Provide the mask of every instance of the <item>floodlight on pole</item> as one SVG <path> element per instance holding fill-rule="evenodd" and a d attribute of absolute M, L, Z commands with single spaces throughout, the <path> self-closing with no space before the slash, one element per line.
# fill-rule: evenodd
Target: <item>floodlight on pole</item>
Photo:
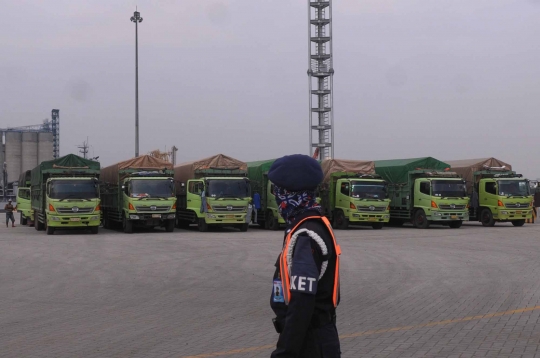
<path fill-rule="evenodd" d="M 133 16 L 129 19 L 135 23 L 135 67 L 135 127 L 135 156 L 138 157 L 139 155 L 139 117 L 138 94 L 138 23 L 142 22 L 143 18 L 140 16 L 140 12 L 135 11 Z"/>

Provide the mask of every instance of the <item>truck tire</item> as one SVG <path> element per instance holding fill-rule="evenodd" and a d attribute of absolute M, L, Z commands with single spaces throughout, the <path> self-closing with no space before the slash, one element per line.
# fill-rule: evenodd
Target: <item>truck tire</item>
<path fill-rule="evenodd" d="M 382 222 L 378 222 L 376 223 L 372 223 L 372 228 L 376 230 L 382 229 L 384 225 L 384 223 Z"/>
<path fill-rule="evenodd" d="M 123 221 L 123 229 L 124 233 L 129 233 L 130 235 L 133 231 L 133 222 L 129 220 L 127 220 L 124 216 Z"/>
<path fill-rule="evenodd" d="M 55 230 L 54 227 L 47 226 L 46 229 L 46 234 L 49 235 L 53 235 Z"/>
<path fill-rule="evenodd" d="M 490 209 L 488 208 L 484 208 L 481 212 L 480 217 L 480 221 L 484 227 L 492 227 L 495 225 L 495 221 L 492 214 Z"/>
<path fill-rule="evenodd" d="M 207 232 L 209 228 L 208 229 L 208 224 L 206 222 L 204 218 L 198 220 L 198 228 L 200 232 Z"/>
<path fill-rule="evenodd" d="M 274 217 L 274 215 L 272 211 L 268 211 L 268 214 L 266 218 L 266 223 L 268 223 L 268 227 L 267 228 L 268 230 L 272 230 L 274 231 L 279 230 L 279 224 L 278 219 Z"/>
<path fill-rule="evenodd" d="M 22 211 L 20 214 L 20 224 L 24 226 L 26 226 L 28 224 L 28 220 L 27 218 L 23 216 Z"/>
<path fill-rule="evenodd" d="M 39 221 L 39 215 L 36 211 L 34 214 L 35 221 L 34 222 L 34 226 L 37 231 L 42 231 L 44 228 L 44 224 Z"/>
<path fill-rule="evenodd" d="M 177 220 L 177 228 L 186 229 L 186 230 L 189 229 L 190 225 L 190 222 L 186 220 L 178 219 Z"/>
<path fill-rule="evenodd" d="M 524 225 L 525 224 L 525 220 L 523 219 L 521 220 L 516 220 L 512 221 L 513 226 L 518 227 L 520 227 Z"/>
<path fill-rule="evenodd" d="M 399 227 L 403 226 L 404 222 L 404 220 L 402 219 L 397 219 L 393 218 L 395 219 L 390 219 L 388 223 L 389 226 L 398 227 Z"/>
<path fill-rule="evenodd" d="M 248 230 L 249 224 L 247 223 L 243 223 L 245 224 L 241 224 L 239 227 L 240 231 L 243 232 L 247 232 Z"/>
<path fill-rule="evenodd" d="M 420 229 L 425 229 L 429 227 L 430 223 L 426 216 L 424 211 L 420 209 L 415 212 L 414 221 L 414 226 Z"/>
<path fill-rule="evenodd" d="M 463 222 L 462 220 L 457 220 L 459 221 L 452 221 L 449 223 L 449 227 L 452 228 L 459 228 L 461 227 Z"/>
<path fill-rule="evenodd" d="M 98 234 L 99 230 L 99 226 L 92 226 L 94 227 L 90 227 L 90 230 L 91 234 Z"/>
<path fill-rule="evenodd" d="M 166 222 L 165 228 L 166 232 L 173 232 L 175 227 L 175 221 L 176 220 L 172 219 Z"/>
<path fill-rule="evenodd" d="M 343 212 L 344 211 L 338 210 L 335 215 L 334 218 L 334 225 L 332 225 L 334 228 L 342 230 L 347 230 L 349 225 L 349 220 L 345 216 Z"/>

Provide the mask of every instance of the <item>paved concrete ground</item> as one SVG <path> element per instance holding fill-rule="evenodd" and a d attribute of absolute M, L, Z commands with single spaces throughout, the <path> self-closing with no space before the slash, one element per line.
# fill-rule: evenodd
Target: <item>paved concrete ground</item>
<path fill-rule="evenodd" d="M 26 227 L 6 228 L 0 225 L 0 357 L 268 357 L 277 338 L 271 324 L 272 313 L 268 305 L 272 282 L 273 265 L 281 245 L 281 233 L 253 229 L 245 233 L 224 229 L 218 232 L 200 233 L 195 230 L 157 231 L 128 235 L 103 229 L 99 235 L 67 232 L 49 236 Z M 343 250 L 342 273 L 342 302 L 338 309 L 338 324 L 344 357 L 540 357 L 540 224 L 516 228 L 504 223 L 493 228 L 465 225 L 460 229 L 438 228 L 419 230 L 411 228 L 387 228 L 378 231 L 360 228 L 336 232 Z"/>

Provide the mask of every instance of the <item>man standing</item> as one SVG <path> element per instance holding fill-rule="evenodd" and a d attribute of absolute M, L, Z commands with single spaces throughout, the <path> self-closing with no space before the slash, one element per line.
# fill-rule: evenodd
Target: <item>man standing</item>
<path fill-rule="evenodd" d="M 6 227 L 8 227 L 9 220 L 13 221 L 12 222 L 12 227 L 15 227 L 14 222 L 15 221 L 13 212 L 15 209 L 16 208 L 12 205 L 12 201 L 13 200 L 9 199 L 7 204 L 6 204 L 4 209 L 6 213 Z"/>
<path fill-rule="evenodd" d="M 336 315 L 335 310 L 339 302 L 339 262 L 340 248 L 337 244 L 329 222 L 321 213 L 321 207 L 316 201 L 315 190 L 324 177 L 319 163 L 314 159 L 305 155 L 292 155 L 277 159 L 269 170 L 268 178 L 274 185 L 274 191 L 280 214 L 286 220 L 287 224 L 282 250 L 276 263 L 271 300 L 271 307 L 277 316 L 272 320 L 279 336 L 276 348 L 271 354 L 271 358 L 336 358 L 341 356 L 339 339 L 336 324 Z"/>

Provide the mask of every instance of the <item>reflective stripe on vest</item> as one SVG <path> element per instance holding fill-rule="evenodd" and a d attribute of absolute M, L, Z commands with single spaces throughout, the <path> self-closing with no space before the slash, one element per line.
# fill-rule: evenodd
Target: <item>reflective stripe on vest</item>
<path fill-rule="evenodd" d="M 289 251 L 295 249 L 290 247 L 291 239 L 295 230 L 304 222 L 311 219 L 320 219 L 327 227 L 332 238 L 334 250 L 336 257 L 336 262 L 334 276 L 333 294 L 332 295 L 334 307 L 337 307 L 339 290 L 339 258 L 341 254 L 340 246 L 337 243 L 330 223 L 326 217 L 316 216 L 311 216 L 303 219 L 297 223 L 291 231 L 286 236 L 282 252 L 280 256 L 280 274 L 283 286 L 283 293 L 285 304 L 289 304 L 291 298 L 290 285 L 290 277 L 291 275 L 290 268 L 287 263 L 287 258 Z"/>

